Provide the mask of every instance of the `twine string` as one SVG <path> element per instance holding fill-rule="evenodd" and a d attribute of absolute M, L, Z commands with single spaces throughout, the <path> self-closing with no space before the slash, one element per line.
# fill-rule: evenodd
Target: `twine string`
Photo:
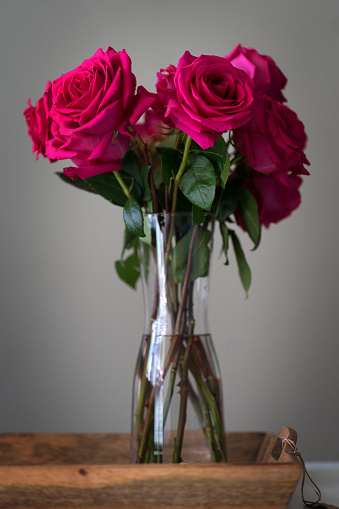
<path fill-rule="evenodd" d="M 306 466 L 301 454 L 294 441 L 288 438 L 284 437 L 282 440 L 282 446 L 288 445 L 285 449 L 286 452 L 295 456 L 298 458 L 302 466 L 303 471 L 301 489 L 302 500 L 305 506 L 312 507 L 317 506 L 321 499 L 321 493 L 320 489 L 312 479 L 307 471 Z M 306 477 L 309 479 L 318 498 L 314 501 L 306 500 L 304 496 L 304 489 Z"/>

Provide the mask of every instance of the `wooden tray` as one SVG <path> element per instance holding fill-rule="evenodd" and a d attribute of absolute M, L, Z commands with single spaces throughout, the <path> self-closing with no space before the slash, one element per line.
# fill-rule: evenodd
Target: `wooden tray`
<path fill-rule="evenodd" d="M 80 509 L 109 508 L 172 508 L 181 509 L 189 507 L 199 508 L 272 509 L 286 508 L 301 474 L 301 466 L 294 456 L 287 453 L 280 437 L 289 437 L 296 441 L 296 434 L 289 428 L 283 427 L 277 436 L 268 433 L 250 432 L 227 432 L 229 464 L 188 464 L 134 465 L 128 464 L 129 434 L 0 434 L 0 507 L 8 509 L 40 507 L 45 509 L 54 508 L 70 509 L 76 507 Z M 274 448 L 278 462 L 271 455 Z"/>

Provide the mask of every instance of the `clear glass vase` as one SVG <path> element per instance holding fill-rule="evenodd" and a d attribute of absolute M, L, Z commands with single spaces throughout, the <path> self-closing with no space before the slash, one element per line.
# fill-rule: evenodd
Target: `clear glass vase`
<path fill-rule="evenodd" d="M 151 214 L 145 216 L 145 236 L 140 243 L 140 256 L 145 308 L 145 328 L 136 365 L 133 388 L 131 449 L 131 462 L 137 463 L 220 462 L 226 461 L 226 450 L 224 426 L 221 376 L 208 325 L 209 271 L 213 240 L 214 220 L 213 215 L 206 215 L 204 223 L 193 226 L 191 213 Z"/>

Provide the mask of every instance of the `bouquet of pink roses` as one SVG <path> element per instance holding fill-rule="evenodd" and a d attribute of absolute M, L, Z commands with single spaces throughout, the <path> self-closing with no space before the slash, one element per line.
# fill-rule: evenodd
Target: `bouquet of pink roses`
<path fill-rule="evenodd" d="M 256 50 L 238 45 L 227 57 L 204 55 L 195 58 L 187 50 L 176 65 L 170 65 L 157 74 L 156 93 L 151 93 L 141 86 L 136 89 L 136 79 L 131 69 L 131 61 L 125 50 L 117 52 L 109 47 L 105 53 L 101 49 L 78 67 L 47 84 L 43 97 L 33 107 L 29 101 L 24 113 L 33 145 L 33 151 L 46 157 L 51 161 L 70 159 L 74 164 L 64 168 L 62 178 L 78 187 L 98 194 L 124 209 L 124 220 L 127 228 L 133 235 L 144 236 L 142 209 L 149 212 L 192 210 L 195 223 L 202 222 L 206 211 L 214 213 L 220 225 L 227 260 L 228 239 L 229 233 L 233 242 L 243 284 L 248 290 L 251 275 L 235 231 L 230 227 L 234 221 L 247 231 L 256 248 L 259 244 L 261 225 L 268 226 L 290 215 L 300 204 L 301 175 L 308 175 L 305 165 L 309 164 L 304 152 L 306 137 L 303 125 L 295 113 L 284 104 L 286 100 L 282 92 L 288 81 L 270 57 L 259 54 Z"/>
<path fill-rule="evenodd" d="M 136 89 L 136 79 L 131 69 L 131 61 L 126 51 L 100 50 L 75 69 L 48 83 L 43 96 L 34 107 L 29 101 L 24 113 L 35 152 L 48 158 L 51 162 L 68 159 L 74 164 L 58 174 L 63 180 L 79 188 L 100 195 L 123 209 L 125 233 L 121 259 L 116 262 L 117 275 L 134 288 L 141 273 L 140 252 L 146 263 L 142 280 L 148 284 L 150 259 L 157 264 L 149 315 L 136 371 L 135 416 L 132 435 L 135 440 L 133 462 L 161 461 L 165 456 L 165 426 L 174 396 L 174 385 L 180 386 L 179 416 L 171 453 L 173 462 L 182 461 L 188 400 L 192 403 L 213 461 L 226 461 L 220 378 L 206 329 L 199 330 L 198 319 L 205 314 L 205 296 L 201 309 L 194 300 L 194 293 L 199 286 L 206 293 L 207 283 L 199 284 L 207 275 L 215 222 L 219 223 L 227 266 L 229 238 L 233 246 L 243 287 L 247 293 L 251 282 L 251 274 L 238 236 L 237 225 L 249 235 L 255 249 L 260 244 L 262 224 L 266 227 L 287 217 L 301 202 L 299 189 L 309 163 L 304 152 L 306 141 L 304 126 L 295 113 L 285 105 L 286 100 L 282 92 L 287 80 L 271 58 L 239 44 L 227 57 L 204 55 L 195 58 L 187 50 L 175 66 L 171 65 L 157 73 L 156 92 L 152 93 L 140 86 Z M 166 337 L 171 338 L 165 359 L 160 359 L 161 345 Z M 167 376 L 167 396 L 163 399 L 163 382 Z M 156 237 L 163 241 L 163 252 Z"/>

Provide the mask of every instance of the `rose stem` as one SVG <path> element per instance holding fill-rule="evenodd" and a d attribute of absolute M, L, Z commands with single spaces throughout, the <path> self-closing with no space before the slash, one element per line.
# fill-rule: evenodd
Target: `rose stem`
<path fill-rule="evenodd" d="M 185 144 L 184 152 L 183 156 L 177 175 L 175 176 L 172 203 L 172 213 L 174 213 L 176 209 L 176 204 L 179 184 L 183 173 L 186 167 L 188 157 L 191 144 L 192 140 L 188 135 Z"/>
<path fill-rule="evenodd" d="M 169 197 L 169 192 L 167 184 L 165 187 L 165 207 L 166 213 L 169 213 L 170 212 Z"/>
<path fill-rule="evenodd" d="M 188 380 L 189 388 L 189 399 L 190 399 L 198 417 L 201 427 L 204 430 L 205 425 L 204 422 L 203 412 L 200 404 L 199 397 L 191 385 L 189 381 Z"/>
<path fill-rule="evenodd" d="M 181 454 L 184 432 L 187 414 L 188 384 L 188 366 L 189 358 L 193 343 L 193 334 L 195 322 L 193 317 L 191 315 L 189 335 L 189 338 L 184 358 L 181 382 L 181 394 L 178 427 L 173 456 L 173 463 L 178 463 L 182 461 Z M 192 286 L 190 282 L 191 269 L 194 244 L 198 229 L 197 224 L 193 229 L 189 247 L 186 271 L 177 318 L 175 329 L 175 333 L 179 333 L 182 316 L 188 295 L 188 291 L 192 292 Z"/>
<path fill-rule="evenodd" d="M 141 441 L 138 454 L 138 463 L 142 463 L 146 445 L 147 443 L 147 436 L 149 432 L 150 426 L 153 419 L 154 403 L 155 398 L 156 386 L 153 386 L 148 403 L 148 406 L 142 434 Z M 178 335 L 173 337 L 171 345 L 164 363 L 164 376 L 165 376 L 169 365 L 172 359 L 176 352 L 176 349 L 179 345 L 177 341 Z"/>
<path fill-rule="evenodd" d="M 192 140 L 189 136 L 187 136 L 185 144 L 184 152 L 182 160 L 177 174 L 174 180 L 174 185 L 172 201 L 172 206 L 171 210 L 172 214 L 169 233 L 167 243 L 167 247 L 165 257 L 166 265 L 169 255 L 170 251 L 171 239 L 173 233 L 174 221 L 174 214 L 176 210 L 177 197 L 178 193 L 179 183 L 186 166 L 190 148 Z"/>
<path fill-rule="evenodd" d="M 190 276 L 192 263 L 193 249 L 198 229 L 198 224 L 192 228 L 193 229 L 188 252 L 187 264 L 185 277 L 184 281 L 181 295 L 181 299 L 178 311 L 175 329 L 175 334 L 179 334 L 181 321 L 184 308 L 186 303 L 187 295 L 190 283 Z"/>
<path fill-rule="evenodd" d="M 171 400 L 173 395 L 176 376 L 177 372 L 178 364 L 180 356 L 182 344 L 180 344 L 175 357 L 173 360 L 170 377 L 169 386 L 167 393 L 163 414 L 163 427 L 165 427 L 165 425 L 167 418 Z"/>
<path fill-rule="evenodd" d="M 147 145 L 142 139 L 136 132 L 134 128 L 131 125 L 126 129 L 134 136 L 137 143 L 143 152 L 148 166 L 150 167 L 149 177 L 152 197 L 153 205 L 153 211 L 154 213 L 158 213 L 158 203 L 157 199 L 155 186 L 153 176 L 153 169 L 150 161 L 148 152 L 147 151 Z"/>
<path fill-rule="evenodd" d="M 221 429 L 223 429 L 223 417 L 222 410 L 221 397 L 218 384 L 218 380 L 210 363 L 204 347 L 200 339 L 198 337 L 196 342 L 195 340 L 195 347 L 194 356 L 196 360 L 196 365 L 204 365 L 206 369 L 204 379 L 206 379 L 211 391 L 214 395 L 219 413 L 221 424 Z M 226 458 L 226 446 L 225 437 L 222 432 L 220 436 L 221 440 L 221 445 Z"/>
<path fill-rule="evenodd" d="M 224 446 L 224 441 L 222 425 L 221 425 L 218 408 L 214 397 L 211 393 L 209 389 L 198 371 L 194 374 L 198 385 L 202 392 L 211 411 L 214 422 L 217 435 L 219 443 L 223 453 L 226 462 L 226 452 Z"/>
<path fill-rule="evenodd" d="M 144 360 L 144 364 L 143 368 L 141 388 L 138 403 L 136 414 L 137 425 L 138 433 L 138 437 L 142 436 L 141 435 L 141 426 L 143 422 L 143 418 L 145 401 L 148 382 L 147 377 L 146 379 L 147 361 L 149 352 L 150 344 L 150 335 L 145 336 L 146 346 L 146 351 L 144 357 L 143 355 Z"/>
<path fill-rule="evenodd" d="M 179 309 L 178 311 L 174 334 L 171 345 L 164 364 L 164 376 L 172 359 L 177 346 L 178 340 L 180 336 L 180 328 L 181 320 L 187 296 L 191 268 L 192 262 L 193 248 L 198 226 L 197 224 L 193 229 L 189 247 L 187 265 Z M 143 459 L 144 452 L 151 419 L 152 409 L 154 405 L 155 393 L 155 386 L 153 386 L 151 396 L 150 394 L 149 407 L 146 416 L 138 456 L 138 462 L 141 463 Z"/>
<path fill-rule="evenodd" d="M 178 424 L 177 435 L 174 442 L 175 443 L 173 455 L 173 463 L 178 463 L 182 462 L 181 454 L 186 420 L 187 416 L 187 405 L 189 389 L 188 382 L 188 365 L 193 343 L 193 338 L 194 320 L 192 320 L 190 326 L 190 334 L 185 353 L 183 362 L 183 366 L 181 380 L 180 393 L 181 395 L 180 402 L 179 419 Z"/>
<path fill-rule="evenodd" d="M 152 426 L 149 435 L 147 446 L 146 450 L 145 455 L 144 463 L 150 463 L 154 458 L 154 436 L 153 429 Z"/>
<path fill-rule="evenodd" d="M 210 413 L 209 405 L 203 390 L 202 385 L 199 380 L 200 376 L 200 371 L 193 354 L 191 358 L 190 370 L 195 380 L 200 396 L 200 398 L 204 407 L 204 414 L 206 422 L 204 425 L 203 430 L 206 435 L 207 439 L 214 462 L 222 462 L 222 456 L 225 456 L 223 452 L 219 450 L 218 443 L 219 441 L 215 439 L 214 434 L 214 429 Z"/>
<path fill-rule="evenodd" d="M 221 462 L 221 456 L 214 438 L 213 427 L 212 421 L 210 416 L 210 412 L 207 405 L 205 397 L 202 392 L 201 388 L 197 383 L 197 388 L 200 396 L 197 395 L 193 388 L 188 379 L 189 389 L 189 397 L 196 412 L 202 429 L 205 434 L 214 462 Z M 193 353 L 194 357 L 192 355 L 190 361 L 191 361 L 190 370 L 195 380 L 196 380 L 197 376 L 196 374 L 199 369 L 198 364 L 196 358 L 194 361 L 195 354 Z M 194 336 L 194 344 L 196 341 L 197 336 Z M 193 352 L 196 346 L 193 345 Z"/>
<path fill-rule="evenodd" d="M 130 192 L 122 177 L 119 172 L 120 171 L 113 171 L 113 173 L 121 187 L 126 197 L 129 198 L 130 196 Z"/>

